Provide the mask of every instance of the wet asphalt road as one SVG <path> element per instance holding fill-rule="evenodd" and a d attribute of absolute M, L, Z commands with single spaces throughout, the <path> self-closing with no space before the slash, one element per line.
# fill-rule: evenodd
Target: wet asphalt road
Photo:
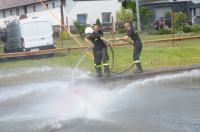
<path fill-rule="evenodd" d="M 177 74 L 157 76 L 152 78 L 130 82 L 130 83 L 113 88 L 111 84 L 102 84 L 95 82 L 91 82 L 90 74 L 86 74 L 80 71 L 76 73 L 80 76 L 73 81 L 74 85 L 69 85 L 70 76 L 70 70 L 66 69 L 42 68 L 44 69 L 32 69 L 32 72 L 20 72 L 10 71 L 10 75 L 1 72 L 0 74 L 5 78 L 0 78 L 1 82 L 0 87 L 0 132 L 85 132 L 200 132 L 200 70 L 189 71 Z"/>

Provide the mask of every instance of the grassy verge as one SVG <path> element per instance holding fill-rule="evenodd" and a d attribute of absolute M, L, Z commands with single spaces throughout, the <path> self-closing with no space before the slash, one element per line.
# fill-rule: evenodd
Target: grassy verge
<path fill-rule="evenodd" d="M 157 68 L 171 66 L 178 66 L 192 64 L 200 64 L 200 48 L 199 39 L 196 39 L 192 40 L 187 40 L 183 41 L 175 42 L 175 47 L 171 47 L 171 43 L 145 44 L 143 48 L 141 59 L 143 65 L 145 69 L 153 68 Z M 70 55 L 70 57 L 67 53 L 57 54 L 52 57 L 33 57 L 30 59 L 26 59 L 16 60 L 5 62 L 1 62 L 0 65 L 1 70 L 6 68 L 27 67 L 50 66 L 72 66 L 76 61 L 79 57 L 83 51 L 84 50 L 79 50 L 81 51 L 72 51 Z M 122 70 L 127 68 L 133 63 L 132 59 L 132 55 L 133 47 L 131 46 L 123 46 L 125 47 L 120 47 L 114 48 L 115 54 L 115 62 L 114 71 L 122 71 Z M 80 65 L 80 69 L 85 69 L 93 71 L 94 69 L 93 64 L 93 60 L 90 55 L 89 57 L 88 54 L 83 60 Z M 168 35 L 142 35 L 143 40 L 156 39 L 162 38 L 169 37 Z M 67 47 L 76 47 L 79 46 L 73 42 L 75 41 L 69 40 L 68 40 L 64 42 L 64 46 Z M 61 47 L 59 40 L 57 43 L 58 47 Z M 113 37 L 108 35 L 106 37 L 108 38 Z M 120 37 L 124 34 L 119 34 Z M 92 54 L 92 51 L 90 51 L 90 54 Z"/>

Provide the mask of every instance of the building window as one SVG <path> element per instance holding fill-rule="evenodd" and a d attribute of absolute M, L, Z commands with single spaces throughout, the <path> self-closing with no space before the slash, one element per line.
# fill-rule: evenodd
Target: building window
<path fill-rule="evenodd" d="M 196 8 L 196 16 L 200 16 L 200 8 Z"/>
<path fill-rule="evenodd" d="M 10 11 L 10 14 L 12 17 L 13 13 L 12 8 Z"/>
<path fill-rule="evenodd" d="M 52 8 L 55 8 L 55 3 L 53 1 L 52 6 Z"/>
<path fill-rule="evenodd" d="M 196 9 L 195 7 L 192 11 L 194 12 L 192 12 L 193 14 L 191 15 L 196 16 Z"/>
<path fill-rule="evenodd" d="M 87 14 L 77 14 L 77 21 L 82 24 L 87 24 Z"/>
<path fill-rule="evenodd" d="M 105 23 L 111 23 L 111 12 L 104 12 L 106 13 L 102 13 L 102 22 Z"/>
<path fill-rule="evenodd" d="M 33 12 L 36 12 L 36 6 L 33 6 Z"/>
<path fill-rule="evenodd" d="M 24 14 L 27 14 L 27 6 L 24 6 Z"/>
<path fill-rule="evenodd" d="M 3 19 L 4 18 L 6 18 L 6 15 L 5 10 L 2 10 Z"/>
<path fill-rule="evenodd" d="M 19 8 L 16 8 L 16 15 L 19 16 Z"/>

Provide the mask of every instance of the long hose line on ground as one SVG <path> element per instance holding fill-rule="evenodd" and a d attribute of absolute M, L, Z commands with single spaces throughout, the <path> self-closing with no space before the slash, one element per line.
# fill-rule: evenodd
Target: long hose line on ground
<path fill-rule="evenodd" d="M 111 50 L 112 58 L 111 71 L 111 73 L 117 74 L 121 74 L 125 73 L 129 71 L 134 67 L 135 63 L 133 64 L 129 67 L 123 71 L 119 72 L 113 72 L 113 70 L 115 62 L 115 57 L 114 50 L 111 43 L 108 41 L 104 39 L 104 43 L 105 41 L 109 46 Z M 127 41 L 128 43 L 134 46 L 134 43 L 130 41 Z"/>
<path fill-rule="evenodd" d="M 104 39 L 102 40 L 107 44 L 111 51 L 112 58 L 111 69 L 111 73 L 118 74 L 122 74 L 127 72 L 133 68 L 135 64 L 133 64 L 128 68 L 121 72 L 113 72 L 113 70 L 115 62 L 115 57 L 114 50 L 111 43 L 108 41 Z M 85 56 L 85 54 L 91 49 L 90 45 L 88 48 L 86 48 L 79 58 L 73 66 L 73 69 L 77 68 L 77 67 Z"/>
<path fill-rule="evenodd" d="M 123 71 L 119 72 L 113 72 L 111 73 L 117 74 L 121 74 L 125 73 L 129 71 L 133 68 L 135 64 L 132 64 L 131 66 Z"/>
<path fill-rule="evenodd" d="M 104 38 L 101 39 L 105 42 L 103 43 L 107 43 L 106 44 L 110 49 L 112 58 L 112 62 L 110 68 L 111 74 L 113 71 L 115 61 L 115 57 L 114 50 L 111 43 L 107 40 Z"/>

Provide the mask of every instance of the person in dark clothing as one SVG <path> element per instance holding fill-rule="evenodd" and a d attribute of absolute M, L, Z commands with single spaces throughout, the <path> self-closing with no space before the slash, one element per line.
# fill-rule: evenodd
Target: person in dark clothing
<path fill-rule="evenodd" d="M 6 41 L 6 29 L 0 29 L 0 40 L 5 43 Z"/>
<path fill-rule="evenodd" d="M 109 58 L 107 50 L 107 46 L 105 42 L 103 41 L 102 36 L 103 38 L 103 34 L 102 30 L 100 30 L 98 25 L 94 25 L 93 29 L 94 31 L 89 34 L 91 35 L 87 35 L 87 32 L 86 35 L 86 42 L 90 44 L 91 44 L 91 45 L 93 49 L 94 60 L 96 72 L 97 73 L 97 77 L 102 77 L 102 64 L 103 62 L 105 77 L 110 77 L 109 59 Z"/>
<path fill-rule="evenodd" d="M 142 49 L 142 43 L 138 33 L 137 32 L 135 28 L 128 23 L 126 23 L 124 24 L 125 30 L 126 30 L 128 34 L 124 38 L 120 38 L 117 40 L 129 41 L 129 39 L 130 37 L 133 42 L 134 40 L 134 45 L 133 43 L 134 47 L 133 58 L 135 64 L 137 68 L 135 72 L 136 74 L 138 73 L 142 73 L 143 71 L 142 65 L 141 65 L 140 61 L 140 57 Z"/>

